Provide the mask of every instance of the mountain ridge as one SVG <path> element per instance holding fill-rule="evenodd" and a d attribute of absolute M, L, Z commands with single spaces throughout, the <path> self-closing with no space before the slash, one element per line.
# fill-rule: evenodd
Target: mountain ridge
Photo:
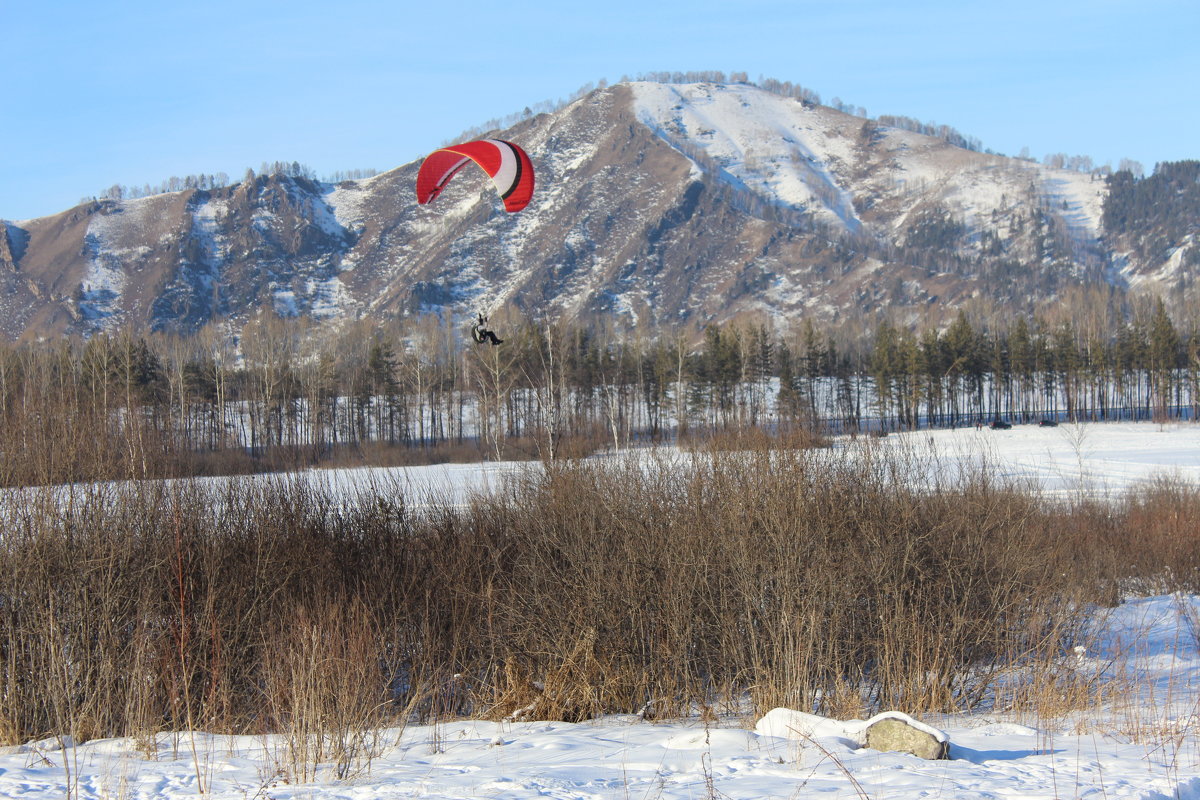
<path fill-rule="evenodd" d="M 1033 308 L 1075 284 L 1154 285 L 1165 291 L 1185 291 L 1195 274 L 1197 220 L 1162 222 L 1166 245 L 1139 248 L 1126 230 L 1119 236 L 1104 227 L 1108 179 L 956 146 L 951 142 L 740 82 L 673 84 L 642 81 L 599 88 L 554 112 L 531 115 L 495 136 L 519 142 L 535 160 L 538 187 L 526 211 L 504 214 L 485 180 L 463 172 L 432 206 L 418 206 L 413 192 L 417 161 L 359 180 L 323 183 L 302 175 L 258 175 L 231 186 L 87 203 L 53 216 L 3 225 L 0 241 L 0 331 L 7 337 L 89 334 L 122 326 L 187 332 L 217 318 L 244 321 L 263 308 L 328 322 L 374 315 L 457 314 L 514 306 L 530 316 L 614 319 L 623 326 L 718 322 L 746 314 L 765 315 L 781 326 L 803 318 L 834 322 L 856 315 L 893 315 L 904 321 L 947 317 L 979 296 L 1011 308 Z"/>

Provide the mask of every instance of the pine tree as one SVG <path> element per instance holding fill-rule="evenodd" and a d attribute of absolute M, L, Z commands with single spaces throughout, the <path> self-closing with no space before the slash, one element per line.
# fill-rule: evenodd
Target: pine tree
<path fill-rule="evenodd" d="M 1172 322 L 1166 313 L 1163 301 L 1158 298 L 1150 325 L 1149 342 L 1149 365 L 1154 401 L 1154 417 L 1159 420 L 1165 419 L 1171 402 L 1175 371 L 1179 365 L 1180 338 Z"/>

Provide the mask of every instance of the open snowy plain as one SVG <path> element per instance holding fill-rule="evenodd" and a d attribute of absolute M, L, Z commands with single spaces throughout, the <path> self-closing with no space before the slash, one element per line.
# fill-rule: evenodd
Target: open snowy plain
<path fill-rule="evenodd" d="M 1121 689 L 1096 707 L 1051 718 L 983 712 L 923 719 L 950 735 L 950 760 L 932 761 L 859 747 L 849 727 L 833 721 L 806 737 L 742 714 L 652 722 L 630 717 L 610 717 L 580 723 L 451 721 L 382 732 L 366 744 L 362 758 L 340 777 L 334 764 L 317 764 L 297 775 L 284 741 L 276 737 L 226 737 L 184 732 L 144 740 L 98 740 L 77 745 L 59 740 L 36 742 L 0 751 L 0 798 L 142 798 L 200 796 L 215 798 L 536 798 L 671 800 L 766 798 L 1097 798 L 1200 798 L 1200 596 L 1130 597 L 1116 609 L 1097 609 L 1088 647 L 1065 656 L 1063 669 L 1083 675 L 1107 673 Z M 1200 484 L 1200 426 L 1145 423 L 922 432 L 872 440 L 870 447 L 903 448 L 941 470 L 983 458 L 997 472 L 1055 497 L 1119 495 L 1124 489 L 1165 476 Z M 306 474 L 344 492 L 367 486 L 400 486 L 420 497 L 465 501 L 472 491 L 495 489 L 524 465 L 487 464 Z"/>
<path fill-rule="evenodd" d="M 921 467 L 922 478 L 929 480 L 939 476 L 950 481 L 963 469 L 984 467 L 1001 482 L 1013 481 L 1043 495 L 1057 498 L 1118 496 L 1124 490 L 1165 478 L 1177 478 L 1200 485 L 1200 424 L 1090 423 L 1045 427 L 1018 424 L 1008 431 L 969 427 L 895 434 L 879 439 L 838 439 L 834 447 L 876 447 L 898 452 Z M 307 471 L 298 476 L 335 493 L 347 494 L 378 489 L 403 491 L 412 503 L 464 504 L 472 493 L 498 491 L 513 477 L 537 466 L 527 462 L 489 462 L 476 464 L 451 464 L 406 468 L 367 468 Z M 644 458 L 648 451 L 631 451 L 614 457 Z M 667 458 L 688 458 L 685 453 L 669 452 Z"/>

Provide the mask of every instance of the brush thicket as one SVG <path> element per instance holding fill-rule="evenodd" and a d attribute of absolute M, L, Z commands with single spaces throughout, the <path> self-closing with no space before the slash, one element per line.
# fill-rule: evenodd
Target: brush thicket
<path fill-rule="evenodd" d="M 321 757 L 351 766 L 373 751 L 367 731 L 404 721 L 461 715 L 577 719 L 617 712 L 666 717 L 705 708 L 763 711 L 781 705 L 846 717 L 885 707 L 919 712 L 973 708 L 986 703 L 1091 702 L 1105 691 L 1061 672 L 1062 655 L 1079 641 L 1088 603 L 1110 601 L 1127 585 L 1194 588 L 1195 527 L 1200 507 L 1192 490 L 1163 484 L 1111 506 L 1048 504 L 981 471 L 927 480 L 915 488 L 911 479 L 927 462 L 868 441 L 842 449 L 789 447 L 768 439 L 679 451 L 647 451 L 630 458 L 558 461 L 524 470 L 498 495 L 476 497 L 466 508 L 383 484 L 349 499 L 299 479 L 149 482 L 10 492 L 0 495 L 0 735 L 8 743 L 62 732 L 82 738 L 190 729 L 288 735 L 296 765 Z M 1035 672 L 1018 694 L 1010 677 L 1017 667 Z"/>

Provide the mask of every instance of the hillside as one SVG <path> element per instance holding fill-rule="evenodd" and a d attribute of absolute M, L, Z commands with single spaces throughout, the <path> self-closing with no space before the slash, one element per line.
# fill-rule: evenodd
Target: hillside
<path fill-rule="evenodd" d="M 825 322 L 887 312 L 902 321 L 945 318 L 976 296 L 1025 312 L 1074 285 L 1106 281 L 1121 286 L 1149 281 L 1168 291 L 1188 285 L 1197 266 L 1196 218 L 1171 212 L 1148 223 L 1171 233 L 1165 240 L 1151 231 L 1105 230 L 1108 179 L 981 152 L 745 84 L 633 82 L 602 88 L 553 113 L 533 116 L 495 135 L 523 144 L 537 166 L 538 188 L 528 209 L 506 215 L 480 173 L 463 172 L 432 206 L 418 206 L 413 191 L 417 162 L 363 180 L 329 184 L 284 174 L 260 175 L 232 186 L 86 204 L 48 218 L 0 223 L 0 330 L 9 338 L 92 332 L 124 326 L 189 332 L 217 316 L 243 320 L 262 307 L 323 320 L 447 311 L 464 318 L 479 309 L 517 308 L 530 315 L 612 319 L 619 325 L 720 321 L 748 313 L 767 314 L 779 325 L 805 317 Z"/>

